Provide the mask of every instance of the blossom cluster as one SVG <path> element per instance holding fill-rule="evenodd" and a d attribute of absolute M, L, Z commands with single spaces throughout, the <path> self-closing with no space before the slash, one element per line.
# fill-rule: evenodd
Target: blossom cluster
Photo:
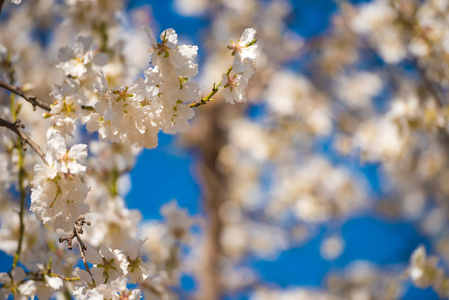
<path fill-rule="evenodd" d="M 35 168 L 35 176 L 32 183 L 33 187 L 31 195 L 31 211 L 35 213 L 37 218 L 47 225 L 54 229 L 61 229 L 67 232 L 73 229 L 73 225 L 79 216 L 83 215 L 88 212 L 88 205 L 84 203 L 90 188 L 82 181 L 82 176 L 87 167 L 80 163 L 87 157 L 87 145 L 79 144 L 73 146 L 68 150 L 66 146 L 64 138 L 56 131 L 50 129 L 48 132 L 48 143 L 46 159 L 46 163 L 37 164 Z"/>
<path fill-rule="evenodd" d="M 1 118 L 15 121 L 20 134 L 24 123 L 36 154 L 24 152 L 13 131 L 2 134 L 1 161 L 1 196 L 7 200 L 12 187 L 19 189 L 20 207 L 11 201 L 0 201 L 0 249 L 15 257 L 10 273 L 0 273 L 0 298 L 14 297 L 48 299 L 70 293 L 77 299 L 138 299 L 142 296 L 164 298 L 171 296 L 171 286 L 178 284 L 184 245 L 192 243 L 191 228 L 196 222 L 173 201 L 161 209 L 166 219 L 164 223 L 140 225 L 141 215 L 139 211 L 127 208 L 124 198 L 130 188 L 129 175 L 142 148 L 156 148 L 159 132 L 174 134 L 187 131 L 197 103 L 203 104 L 212 98 L 203 97 L 200 85 L 191 79 L 198 74 L 197 46 L 178 44 L 178 36 L 173 28 L 162 32 L 158 42 L 149 26 L 142 28 L 148 39 L 135 42 L 134 31 L 127 40 L 115 36 L 126 31 L 119 17 L 123 1 L 79 1 L 65 0 L 46 10 L 32 2 L 25 2 L 1 24 L 11 27 L 16 23 L 21 36 L 9 34 L 0 35 L 0 80 L 19 87 L 45 103 L 36 105 L 46 111 L 41 118 L 11 93 L 11 108 L 2 107 Z M 220 84 L 214 84 L 213 95 L 220 91 L 229 103 L 244 102 L 249 78 L 254 74 L 257 51 L 254 28 L 245 30 L 241 38 L 224 49 L 234 61 Z M 32 47 L 33 23 L 16 22 L 27 14 L 37 24 L 64 22 L 51 33 L 54 38 L 44 47 Z M 133 43 L 139 43 L 147 61 L 135 63 L 137 50 L 130 53 L 127 47 Z M 30 211 L 25 210 L 28 184 L 31 188 Z M 57 54 L 58 62 L 41 54 L 46 51 Z M 16 217 L 6 217 L 11 210 L 20 211 Z M 85 269 L 77 268 L 81 256 Z M 68 251 L 76 245 L 80 253 Z M 84 127 L 94 135 L 84 135 Z M 147 69 L 142 72 L 142 66 L 149 61 Z M 134 289 L 128 289 L 129 285 L 136 285 Z"/>
<path fill-rule="evenodd" d="M 410 259 L 410 264 L 409 268 L 407 272 L 410 278 L 416 286 L 422 288 L 433 287 L 438 293 L 442 297 L 447 297 L 449 294 L 449 279 L 445 274 L 444 269 L 438 266 L 439 261 L 438 257 L 432 256 L 427 256 L 425 247 L 422 245 L 413 252 L 413 253 Z"/>

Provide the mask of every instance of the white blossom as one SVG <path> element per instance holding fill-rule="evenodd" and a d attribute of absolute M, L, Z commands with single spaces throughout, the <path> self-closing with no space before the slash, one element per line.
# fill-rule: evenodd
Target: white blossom
<path fill-rule="evenodd" d="M 149 273 L 149 266 L 145 263 L 143 261 L 141 254 L 142 246 L 145 241 L 143 240 L 139 240 L 135 241 L 128 241 L 123 247 L 123 252 L 125 255 L 128 262 L 128 269 L 127 276 L 131 283 L 135 283 L 140 282 L 144 280 L 149 276 L 148 271 Z"/>
<path fill-rule="evenodd" d="M 73 80 L 69 82 L 65 82 L 60 85 L 55 85 L 53 88 L 52 95 L 55 99 L 55 103 L 52 107 L 50 113 L 51 114 L 50 121 L 50 125 L 62 134 L 71 136 L 73 137 L 72 133 L 76 127 L 76 122 L 81 114 L 81 107 L 84 96 L 78 93 L 79 88 L 79 84 Z"/>
<path fill-rule="evenodd" d="M 123 254 L 118 250 L 112 250 L 109 248 L 102 245 L 99 252 L 89 247 L 86 253 L 86 260 L 93 264 L 95 268 L 103 269 L 103 275 L 105 278 L 105 283 L 109 283 L 119 278 L 127 273 L 128 262 Z"/>
<path fill-rule="evenodd" d="M 61 62 L 57 67 L 63 71 L 64 75 L 79 78 L 86 74 L 90 76 L 91 75 L 86 73 L 93 71 L 93 66 L 102 66 L 107 63 L 107 57 L 105 54 L 101 53 L 94 55 L 94 54 L 91 48 L 93 39 L 90 37 L 78 37 L 73 47 L 73 48 L 68 46 L 60 49 L 59 52 L 59 58 Z"/>
<path fill-rule="evenodd" d="M 190 228 L 193 223 L 193 219 L 190 217 L 185 209 L 180 209 L 177 204 L 173 199 L 172 201 L 164 205 L 161 209 L 162 215 L 166 218 L 167 222 L 167 226 L 168 230 L 175 240 L 176 239 L 185 242 L 190 239 Z"/>
<path fill-rule="evenodd" d="M 22 294 L 22 291 L 20 290 L 20 286 L 22 282 L 26 277 L 25 271 L 21 267 L 17 267 L 11 270 L 10 274 L 6 273 L 0 273 L 0 284 L 2 285 L 0 288 L 0 297 L 3 299 L 8 299 L 8 296 L 12 293 L 15 299 L 27 299 L 27 297 L 31 297 L 33 295 Z M 30 289 L 23 289 L 26 294 Z"/>
<path fill-rule="evenodd" d="M 254 73 L 253 69 L 248 69 L 243 72 L 244 73 L 231 75 L 223 74 L 222 79 L 222 83 L 224 88 L 222 92 L 225 99 L 227 103 L 233 104 L 236 102 L 246 102 L 247 100 L 245 93 L 249 80 Z"/>
<path fill-rule="evenodd" d="M 81 279 L 81 282 L 76 285 L 72 295 L 77 299 L 105 299 L 95 288 L 98 286 L 102 285 L 105 280 L 105 278 L 103 274 L 103 270 L 98 268 L 91 268 L 90 273 L 77 267 L 73 272 L 73 274 Z"/>
<path fill-rule="evenodd" d="M 198 65 L 193 63 L 193 61 L 196 57 L 198 48 L 197 46 L 185 45 L 178 46 L 178 37 L 175 31 L 171 28 L 164 31 L 160 34 L 161 43 L 158 43 L 153 36 L 152 30 L 148 27 L 142 27 L 150 40 L 150 45 L 151 61 L 154 66 L 161 65 L 167 58 L 174 70 L 175 69 L 178 76 L 196 76 L 198 69 Z"/>
<path fill-rule="evenodd" d="M 70 150 L 66 150 L 65 140 L 56 131 L 49 130 L 49 140 L 46 158 L 48 164 L 42 163 L 35 166 L 35 176 L 32 183 L 33 185 L 31 196 L 31 209 L 43 223 L 50 226 L 55 230 L 59 228 L 65 231 L 69 231 L 73 229 L 74 222 L 82 215 L 88 212 L 89 208 L 84 202 L 88 192 L 89 188 L 82 180 L 80 176 L 87 168 L 79 162 L 85 159 L 87 155 L 87 146 L 81 144 L 72 146 Z"/>
<path fill-rule="evenodd" d="M 228 49 L 232 50 L 232 55 L 234 56 L 233 69 L 236 72 L 240 74 L 249 69 L 254 68 L 255 60 L 257 56 L 257 45 L 253 43 L 255 42 L 255 38 L 256 30 L 252 28 L 247 28 L 243 33 L 240 39 L 236 43 L 232 41 L 230 46 L 228 44 Z"/>
<path fill-rule="evenodd" d="M 427 257 L 426 250 L 422 244 L 413 253 L 410 259 L 409 275 L 415 285 L 419 287 L 424 288 L 431 286 L 435 287 L 440 294 L 445 295 L 449 292 L 449 279 L 445 278 L 443 269 L 437 266 L 439 262 L 438 257 Z"/>

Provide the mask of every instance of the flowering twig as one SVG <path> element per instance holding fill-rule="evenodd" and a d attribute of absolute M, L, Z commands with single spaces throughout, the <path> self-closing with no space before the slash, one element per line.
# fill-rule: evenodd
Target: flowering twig
<path fill-rule="evenodd" d="M 217 86 L 214 82 L 212 90 L 208 95 L 208 96 L 202 98 L 202 99 L 192 103 L 188 105 L 190 108 L 197 107 L 201 105 L 203 105 L 210 101 L 214 101 L 215 100 L 211 98 L 218 92 L 221 85 L 222 81 L 220 81 Z M 226 74 L 227 75 L 229 75 L 233 68 L 232 65 L 228 70 Z"/>
<path fill-rule="evenodd" d="M 59 242 L 62 243 L 63 241 L 67 241 L 68 249 L 71 250 L 73 249 L 72 245 L 72 241 L 75 237 L 76 238 L 80 249 L 80 254 L 84 264 L 86 270 L 91 276 L 93 278 L 92 274 L 89 267 L 86 259 L 85 252 L 88 249 L 83 242 L 80 236 L 83 232 L 82 226 L 86 224 L 90 226 L 90 222 L 85 220 L 85 216 L 80 216 L 76 222 L 74 228 L 69 236 L 63 238 L 59 238 Z"/>
<path fill-rule="evenodd" d="M 214 101 L 211 97 L 215 95 L 219 90 L 220 83 L 217 87 L 215 84 L 214 82 L 214 84 L 211 93 L 206 97 L 204 97 L 200 100 L 199 100 L 188 105 L 189 107 L 194 108 L 192 107 L 197 107 L 201 105 L 203 105 L 210 101 Z"/>
<path fill-rule="evenodd" d="M 0 127 L 5 127 L 11 130 L 15 133 L 27 144 L 39 155 L 44 162 L 44 163 L 48 164 L 45 158 L 45 156 L 43 152 L 38 145 L 29 138 L 24 132 L 20 130 L 20 128 L 24 128 L 23 124 L 20 123 L 20 120 L 18 120 L 13 123 L 11 123 L 5 120 L 0 118 Z"/>
<path fill-rule="evenodd" d="M 36 106 L 37 106 L 47 111 L 50 111 L 51 109 L 50 105 L 46 103 L 39 101 L 36 96 L 28 94 L 28 93 L 23 91 L 20 87 L 17 87 L 1 80 L 0 81 L 0 87 L 1 87 L 19 96 L 20 96 L 33 105 L 33 110 L 36 110 Z"/>
<path fill-rule="evenodd" d="M 78 277 L 68 277 L 58 274 L 54 273 L 50 271 L 37 271 L 35 272 L 27 272 L 27 274 L 32 275 L 34 276 L 33 280 L 35 280 L 44 281 L 43 276 L 46 275 L 50 277 L 56 277 L 69 282 L 82 280 Z"/>

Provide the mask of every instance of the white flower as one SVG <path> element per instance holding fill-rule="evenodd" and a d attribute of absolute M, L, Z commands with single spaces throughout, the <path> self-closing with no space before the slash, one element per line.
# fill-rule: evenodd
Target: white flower
<path fill-rule="evenodd" d="M 34 298 L 37 292 L 37 282 L 30 280 L 28 280 L 20 285 L 18 288 L 18 289 L 23 296 L 31 298 Z M 48 295 L 46 295 L 45 294 L 43 298 L 41 294 L 39 297 L 39 299 L 47 300 L 50 298 L 48 297 L 44 297 Z M 51 296 L 51 291 L 50 294 L 49 296 Z"/>
<path fill-rule="evenodd" d="M 163 216 L 167 219 L 167 224 L 168 230 L 173 237 L 178 240 L 184 241 L 188 241 L 190 238 L 190 227 L 192 226 L 193 222 L 192 218 L 188 215 L 187 210 L 178 208 L 177 202 L 173 200 L 166 204 L 161 208 L 161 212 Z"/>
<path fill-rule="evenodd" d="M 92 70 L 92 65 L 102 66 L 106 64 L 108 59 L 104 53 L 101 53 L 94 55 L 91 47 L 93 39 L 92 37 L 78 37 L 75 43 L 73 48 L 68 46 L 63 48 L 60 48 L 59 53 L 59 58 L 61 62 L 56 66 L 63 71 L 65 75 L 73 77 L 80 78 L 85 74 Z"/>
<path fill-rule="evenodd" d="M 193 60 L 197 57 L 198 46 L 185 45 L 177 46 L 178 41 L 178 37 L 175 31 L 171 28 L 164 31 L 160 34 L 161 43 L 158 43 L 153 36 L 152 30 L 148 27 L 142 27 L 150 40 L 150 46 L 151 60 L 153 65 L 156 66 L 161 64 L 163 60 L 168 59 L 172 67 L 176 69 L 178 76 L 195 76 L 197 73 L 198 65 L 193 63 Z"/>
<path fill-rule="evenodd" d="M 130 241 L 126 243 L 123 248 L 123 252 L 126 256 L 128 261 L 128 270 L 127 275 L 130 280 L 130 283 L 136 283 L 145 280 L 148 276 L 149 267 L 144 263 L 141 256 L 141 252 L 142 246 L 145 240 L 140 240 L 134 241 Z"/>
<path fill-rule="evenodd" d="M 164 133 L 174 134 L 179 132 L 183 132 L 187 131 L 190 127 L 188 120 L 192 118 L 195 114 L 194 110 L 186 105 L 182 103 L 182 100 L 177 100 L 179 101 L 175 105 L 168 109 L 164 109 L 161 113 L 161 123 Z"/>
<path fill-rule="evenodd" d="M 73 225 L 79 216 L 88 212 L 89 208 L 84 202 L 90 188 L 78 177 L 86 170 L 85 166 L 78 163 L 87 157 L 87 145 L 74 145 L 70 150 L 66 150 L 65 140 L 55 131 L 50 129 L 48 135 L 48 148 L 46 158 L 48 165 L 44 163 L 35 165 L 35 176 L 32 183 L 33 185 L 31 196 L 31 209 L 39 220 L 42 220 L 44 224 L 51 226 L 55 230 L 60 228 L 67 232 L 73 229 Z"/>
<path fill-rule="evenodd" d="M 63 286 L 63 280 L 60 278 L 48 276 L 49 275 L 43 275 L 44 281 L 37 281 L 29 280 L 19 286 L 19 289 L 22 294 L 28 297 L 33 298 L 37 294 L 38 298 L 43 300 L 47 300 L 51 298 L 52 294 Z"/>
<path fill-rule="evenodd" d="M 24 270 L 20 267 L 15 267 L 11 272 L 11 276 L 7 273 L 0 273 L 0 285 L 1 283 L 0 292 L 0 296 L 3 299 L 7 299 L 10 294 L 13 293 L 14 298 L 19 299 L 26 299 L 24 296 L 18 288 L 20 283 L 26 278 L 26 274 Z"/>
<path fill-rule="evenodd" d="M 18 5 L 23 1 L 21 0 L 11 0 L 11 2 L 17 5 Z"/>
<path fill-rule="evenodd" d="M 106 280 L 103 274 L 103 270 L 98 268 L 90 268 L 90 275 L 88 272 L 77 267 L 74 271 L 73 274 L 81 279 L 81 282 L 75 286 L 75 289 L 73 293 L 76 299 L 104 299 L 101 294 L 95 291 L 95 287 L 101 285 Z"/>
<path fill-rule="evenodd" d="M 60 135 L 58 131 L 49 129 L 47 133 L 48 145 L 46 160 L 50 166 L 55 166 L 58 172 L 75 175 L 86 171 L 85 160 L 87 156 L 87 144 L 77 144 L 71 147 L 70 150 L 67 150 L 64 138 Z"/>
<path fill-rule="evenodd" d="M 160 103 L 156 101 L 158 91 L 147 88 L 144 79 L 140 78 L 130 87 L 125 86 L 109 91 L 107 87 L 107 81 L 101 73 L 99 75 L 101 81 L 100 85 L 96 87 L 98 98 L 94 105 L 95 111 L 87 116 L 82 118 L 82 122 L 87 124 L 87 129 L 90 131 L 98 130 L 101 138 L 110 140 L 114 142 L 122 142 L 144 147 L 149 148 L 153 148 L 157 146 L 157 134 L 160 128 L 159 114 L 162 109 Z"/>
<path fill-rule="evenodd" d="M 55 98 L 55 103 L 52 107 L 50 114 L 51 114 L 50 121 L 50 125 L 61 133 L 61 134 L 73 136 L 72 133 L 76 127 L 75 124 L 81 112 L 81 103 L 77 102 L 85 97 L 78 93 L 79 88 L 79 84 L 74 81 L 67 82 L 67 81 L 59 85 L 53 86 L 52 96 Z"/>
<path fill-rule="evenodd" d="M 38 219 L 55 230 L 59 228 L 67 232 L 73 229 L 74 223 L 80 215 L 83 215 L 89 211 L 89 207 L 83 202 L 87 195 L 89 188 L 82 182 L 80 178 L 72 175 L 64 175 L 51 178 L 43 182 L 34 179 L 31 198 L 31 211 L 33 211 Z M 36 167 L 35 171 L 45 173 L 48 171 L 40 167 Z"/>
<path fill-rule="evenodd" d="M 111 283 L 111 287 L 114 293 L 113 295 L 114 299 L 126 299 L 133 300 L 140 299 L 141 297 L 141 293 L 139 289 L 135 289 L 131 291 L 128 290 L 127 285 L 127 278 L 125 277 L 121 277 Z"/>
<path fill-rule="evenodd" d="M 165 238 L 167 234 L 167 228 L 164 223 L 150 222 L 142 225 L 141 228 L 141 232 L 140 236 L 144 238 L 145 242 L 143 246 L 146 252 L 150 255 L 152 263 L 158 265 L 162 266 L 169 257 L 170 255 L 170 248 Z"/>
<path fill-rule="evenodd" d="M 257 45 L 253 43 L 255 42 L 255 38 L 256 30 L 252 28 L 247 28 L 243 33 L 240 39 L 235 44 L 232 40 L 231 45 L 228 45 L 228 49 L 232 50 L 232 54 L 234 57 L 233 67 L 234 71 L 240 74 L 247 70 L 249 68 L 253 68 L 255 60 L 257 56 Z"/>
<path fill-rule="evenodd" d="M 443 276 L 442 271 L 437 268 L 438 261 L 438 257 L 427 257 L 426 250 L 422 244 L 414 251 L 410 259 L 410 263 L 409 274 L 411 279 L 413 280 L 414 284 L 422 288 L 425 288 L 433 284 L 437 281 L 441 280 L 441 276 Z"/>
<path fill-rule="evenodd" d="M 103 269 L 103 274 L 105 278 L 105 284 L 115 280 L 121 276 L 126 275 L 128 264 L 125 256 L 118 250 L 110 251 L 112 250 L 104 246 L 101 246 L 99 254 L 95 249 L 89 248 L 86 253 L 86 259 L 96 267 L 96 268 Z"/>
<path fill-rule="evenodd" d="M 114 249 L 122 247 L 125 242 L 136 237 L 138 224 L 142 217 L 139 211 L 134 209 L 130 210 L 126 207 L 123 199 L 119 197 L 111 198 L 107 196 L 102 203 L 91 203 L 94 201 L 98 201 L 98 199 L 93 199 L 89 203 L 92 207 L 92 212 L 86 216 L 95 226 L 89 226 L 85 228 L 84 234 L 91 244 L 97 246 L 104 244 Z"/>
<path fill-rule="evenodd" d="M 248 69 L 241 74 L 235 74 L 232 76 L 223 74 L 222 79 L 222 83 L 224 88 L 222 92 L 225 98 L 226 102 L 233 104 L 236 102 L 246 102 L 247 100 L 245 93 L 250 78 L 254 73 L 253 69 Z"/>

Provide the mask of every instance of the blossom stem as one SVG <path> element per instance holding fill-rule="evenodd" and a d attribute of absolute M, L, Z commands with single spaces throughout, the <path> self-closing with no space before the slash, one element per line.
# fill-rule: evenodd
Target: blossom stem
<path fill-rule="evenodd" d="M 19 235 L 18 246 L 15 254 L 13 260 L 12 269 L 16 268 L 19 260 L 22 249 L 24 234 L 24 217 L 25 203 L 26 193 L 24 184 L 25 176 L 24 164 L 23 147 L 19 137 L 16 142 L 16 147 L 18 155 L 18 170 L 19 168 L 18 177 L 18 183 L 20 195 L 20 203 L 19 218 L 20 222 L 19 229 Z M 11 110 L 14 121 L 17 121 L 17 112 L 15 106 L 15 96 L 13 93 L 10 98 Z M 13 127 L 18 130 L 16 126 Z"/>
<path fill-rule="evenodd" d="M 23 98 L 27 101 L 33 105 L 33 110 L 35 110 L 37 106 L 49 112 L 51 109 L 50 105 L 46 103 L 39 101 L 36 96 L 28 94 L 28 93 L 23 91 L 20 87 L 17 87 L 1 80 L 0 81 L 0 87 L 1 87 Z"/>
<path fill-rule="evenodd" d="M 5 127 L 9 129 L 15 133 L 27 144 L 38 154 L 44 163 L 48 164 L 45 158 L 45 156 L 43 152 L 38 145 L 27 136 L 24 132 L 19 129 L 20 125 L 19 121 L 12 123 L 0 118 L 0 127 Z"/>
<path fill-rule="evenodd" d="M 68 277 L 54 273 L 50 272 L 43 272 L 42 275 L 46 275 L 52 277 L 57 277 L 69 282 L 75 281 L 79 281 L 82 280 L 78 277 Z"/>
<path fill-rule="evenodd" d="M 84 110 L 90 111 L 94 111 L 96 109 L 92 106 L 89 106 L 83 105 L 80 107 Z"/>
<path fill-rule="evenodd" d="M 97 28 L 97 30 L 101 38 L 101 42 L 100 51 L 103 52 L 107 53 L 109 49 L 108 48 L 108 42 L 109 38 L 107 30 L 107 26 L 105 23 L 101 23 Z"/>
<path fill-rule="evenodd" d="M 110 189 L 111 196 L 114 197 L 119 195 L 118 184 L 118 180 L 120 176 L 120 174 L 119 170 L 115 168 L 112 173 L 112 181 Z"/>
<path fill-rule="evenodd" d="M 33 275 L 38 278 L 42 278 L 40 277 L 44 275 L 51 277 L 56 277 L 69 282 L 78 281 L 82 280 L 78 277 L 68 277 L 58 274 L 48 271 L 39 271 L 37 272 L 27 272 L 27 274 Z M 34 278 L 33 280 L 35 280 Z"/>
<path fill-rule="evenodd" d="M 69 236 L 58 239 L 61 244 L 63 241 L 67 241 L 69 251 L 70 250 L 72 249 L 72 241 L 75 237 L 76 238 L 79 246 L 80 251 L 80 255 L 84 264 L 85 269 L 89 274 L 91 277 L 94 284 L 95 285 L 96 284 L 87 262 L 85 251 L 88 249 L 83 242 L 80 236 L 83 232 L 82 226 L 86 224 L 90 226 L 90 222 L 85 220 L 84 216 L 80 216 L 76 222 L 71 234 Z"/>
<path fill-rule="evenodd" d="M 214 82 L 214 84 L 211 92 L 205 97 L 204 97 L 201 99 L 188 105 L 190 108 L 197 107 L 201 105 L 203 105 L 210 101 L 215 101 L 211 98 L 219 91 L 222 81 L 220 81 L 216 86 Z M 233 68 L 232 64 L 225 75 L 229 75 Z"/>
<path fill-rule="evenodd" d="M 95 284 L 95 282 L 92 274 L 88 265 L 86 257 L 85 252 L 87 249 L 87 248 L 82 241 L 81 238 L 78 233 L 76 227 L 74 230 L 75 236 L 77 239 L 80 250 L 80 254 L 84 264 L 85 270 L 89 273 L 92 278 L 93 283 Z"/>

